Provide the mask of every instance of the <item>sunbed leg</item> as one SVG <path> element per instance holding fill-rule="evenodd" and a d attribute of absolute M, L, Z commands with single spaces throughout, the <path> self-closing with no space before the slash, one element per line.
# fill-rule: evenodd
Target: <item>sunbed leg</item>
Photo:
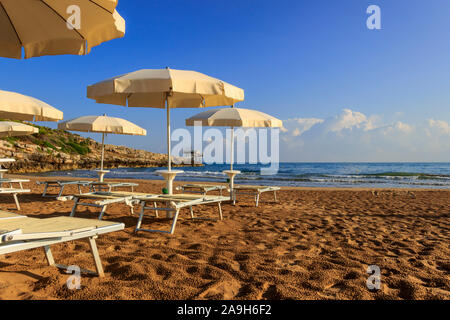
<path fill-rule="evenodd" d="M 82 193 L 81 186 L 80 184 L 76 185 L 78 186 L 78 190 L 80 194 Z"/>
<path fill-rule="evenodd" d="M 155 214 L 156 218 L 159 218 L 159 214 L 158 210 L 155 210 Z M 154 208 L 157 208 L 157 204 L 158 203 L 154 202 Z"/>
<path fill-rule="evenodd" d="M 60 191 L 58 197 L 61 197 L 63 193 L 64 189 L 65 186 L 63 184 L 60 189 Z"/>
<path fill-rule="evenodd" d="M 191 217 L 193 220 L 194 216 L 193 207 L 191 206 L 190 207 L 190 211 Z"/>
<path fill-rule="evenodd" d="M 48 183 L 45 183 L 44 190 L 42 196 L 43 197 L 47 196 L 46 195 L 47 190 L 48 186 Z"/>
<path fill-rule="evenodd" d="M 170 232 L 170 234 L 173 234 L 174 233 L 176 224 L 178 217 L 180 209 L 177 209 L 173 218 L 173 221 L 172 226 Z"/>
<path fill-rule="evenodd" d="M 102 220 L 102 219 L 107 207 L 107 205 L 104 205 L 101 210 L 100 215 L 99 213 L 99 218 L 97 219 L 101 220 Z"/>
<path fill-rule="evenodd" d="M 221 206 L 221 202 L 218 202 L 219 216 L 221 221 L 222 220 L 223 220 L 222 210 Z"/>
<path fill-rule="evenodd" d="M 96 244 L 95 239 L 97 237 L 89 237 L 89 243 L 93 257 L 94 259 L 97 272 L 100 277 L 104 277 L 104 273 L 100 258 Z"/>
<path fill-rule="evenodd" d="M 48 264 L 50 265 L 48 266 L 54 266 L 55 264 L 55 262 L 51 251 L 50 246 L 44 246 L 44 250 Z"/>
<path fill-rule="evenodd" d="M 70 217 L 73 217 L 75 215 L 76 211 L 76 209 L 78 205 L 79 198 L 75 198 L 74 206 L 73 207 L 71 212 Z"/>
<path fill-rule="evenodd" d="M 19 182 L 20 189 L 24 189 L 23 188 L 22 182 Z"/>
<path fill-rule="evenodd" d="M 13 196 L 16 204 L 17 210 L 21 210 L 21 209 L 17 196 L 16 192 L 15 194 L 14 192 Z"/>
<path fill-rule="evenodd" d="M 274 201 L 277 202 L 277 198 L 276 191 L 274 191 Z"/>
<path fill-rule="evenodd" d="M 141 206 L 139 218 L 135 229 L 134 232 L 137 233 L 138 229 L 140 229 L 144 214 L 145 206 L 145 201 L 142 201 L 141 204 Z"/>
<path fill-rule="evenodd" d="M 258 207 L 260 194 L 259 192 L 256 197 L 256 207 Z"/>

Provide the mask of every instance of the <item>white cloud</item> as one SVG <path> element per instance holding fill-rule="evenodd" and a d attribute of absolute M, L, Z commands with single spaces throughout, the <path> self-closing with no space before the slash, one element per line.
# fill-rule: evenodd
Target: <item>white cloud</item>
<path fill-rule="evenodd" d="M 383 123 L 382 117 L 377 115 L 368 116 L 362 113 L 345 108 L 339 115 L 325 119 L 303 119 L 299 118 L 284 120 L 285 130 L 282 129 L 280 151 L 282 161 L 416 161 L 450 161 L 450 125 L 446 121 L 433 119 L 425 120 L 421 123 L 415 125 L 400 121 L 393 123 Z"/>

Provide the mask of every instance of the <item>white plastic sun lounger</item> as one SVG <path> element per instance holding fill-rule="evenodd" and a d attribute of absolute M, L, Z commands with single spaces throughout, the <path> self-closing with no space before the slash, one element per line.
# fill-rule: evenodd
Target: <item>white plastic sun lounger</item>
<path fill-rule="evenodd" d="M 87 186 L 93 181 L 87 181 L 75 180 L 77 181 L 69 180 L 48 180 L 46 181 L 37 181 L 36 183 L 39 185 L 44 185 L 44 190 L 42 196 L 43 197 L 61 197 L 63 193 L 65 187 L 69 185 L 75 185 L 77 186 L 80 193 L 81 193 L 81 186 Z M 49 195 L 47 194 L 48 188 L 59 188 L 59 190 L 58 194 L 54 195 Z"/>
<path fill-rule="evenodd" d="M 74 200 L 74 204 L 70 216 L 72 217 L 76 214 L 78 206 L 84 206 L 100 208 L 101 210 L 97 219 L 101 220 L 105 213 L 108 206 L 115 203 L 123 203 L 130 207 L 131 214 L 134 214 L 133 204 L 139 204 L 139 200 L 135 200 L 134 197 L 139 196 L 143 196 L 147 195 L 143 193 L 129 192 L 111 192 L 95 191 L 97 192 L 82 193 L 68 196 L 58 197 L 57 200 L 64 201 Z M 91 202 L 85 202 L 87 201 L 93 201 Z"/>
<path fill-rule="evenodd" d="M 23 189 L 23 183 L 26 183 L 31 181 L 27 179 L 3 178 L 0 178 L 0 186 L 3 187 L 3 184 L 9 184 L 10 188 L 13 188 L 13 184 L 17 183 L 18 184 L 20 189 Z"/>
<path fill-rule="evenodd" d="M 17 215 L 6 212 L 0 212 L 0 254 L 8 254 L 20 251 L 43 247 L 49 265 L 64 269 L 68 269 L 66 265 L 56 264 L 50 248 L 51 245 L 64 242 L 82 239 L 87 239 L 93 256 L 96 268 L 96 272 L 83 269 L 79 270 L 86 273 L 96 274 L 103 278 L 104 273 L 97 247 L 95 240 L 99 235 L 124 229 L 124 224 L 120 223 L 68 217 L 59 217 L 42 219 L 32 218 Z"/>
<path fill-rule="evenodd" d="M 17 210 L 21 210 L 20 203 L 19 203 L 17 195 L 20 193 L 29 193 L 30 191 L 29 189 L 25 189 L 9 188 L 0 188 L 0 194 L 12 194 L 16 204 Z"/>
<path fill-rule="evenodd" d="M 134 192 L 134 187 L 136 187 L 140 185 L 136 183 L 122 182 L 102 182 L 94 181 L 96 182 L 92 182 L 89 184 L 90 188 L 90 192 L 103 191 L 113 192 L 113 189 L 120 188 L 124 188 L 128 187 L 131 188 L 131 192 Z"/>
<path fill-rule="evenodd" d="M 190 210 L 191 219 L 208 220 L 214 220 L 216 219 L 200 218 L 195 218 L 193 211 L 193 206 L 217 203 L 219 214 L 219 219 L 223 220 L 221 204 L 224 201 L 229 201 L 229 197 L 200 195 L 184 194 L 177 194 L 175 195 L 148 195 L 144 197 L 137 198 L 140 199 L 141 208 L 139 218 L 135 230 L 135 232 L 141 231 L 165 233 L 170 234 L 174 233 L 180 210 L 184 208 L 189 208 Z M 165 211 L 173 214 L 171 227 L 170 231 L 145 229 L 141 228 L 142 221 L 144 216 L 145 210 L 154 210 L 158 219 L 158 211 Z M 153 206 L 148 206 L 147 203 L 153 203 Z M 158 204 L 163 204 L 162 206 L 158 206 Z"/>
<path fill-rule="evenodd" d="M 280 187 L 272 186 L 261 186 L 241 185 L 234 185 L 233 192 L 233 204 L 237 203 L 236 202 L 237 195 L 240 194 L 251 195 L 255 197 L 255 206 L 258 207 L 260 196 L 262 193 L 267 192 L 273 192 L 274 197 L 274 201 L 277 201 L 276 192 L 280 190 L 281 189 Z"/>
<path fill-rule="evenodd" d="M 227 188 L 226 186 L 222 185 L 201 184 L 186 184 L 181 186 L 177 187 L 177 190 L 180 190 L 187 193 L 198 193 L 204 195 L 205 195 L 209 192 L 214 191 L 219 191 L 221 196 L 224 189 L 225 191 Z"/>

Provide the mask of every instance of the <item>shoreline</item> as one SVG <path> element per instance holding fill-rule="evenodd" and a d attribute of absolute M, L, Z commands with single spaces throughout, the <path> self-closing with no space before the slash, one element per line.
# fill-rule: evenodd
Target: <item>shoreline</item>
<path fill-rule="evenodd" d="M 411 192 L 418 191 L 441 191 L 450 192 L 450 188 L 424 188 L 416 187 L 418 188 L 396 187 L 324 187 L 326 186 L 314 187 L 278 186 L 283 190 L 301 190 L 306 191 L 310 190 L 321 191 L 340 191 L 338 190 L 347 191 L 389 191 L 393 192 L 398 191 L 407 191 Z M 5 177 L 18 178 L 43 181 L 48 180 L 77 180 L 76 177 L 58 176 L 44 177 L 46 176 L 39 176 L 28 173 L 29 174 L 5 174 Z M 110 178 L 105 178 L 104 181 L 113 181 L 128 182 L 132 181 L 138 183 L 153 183 L 162 185 L 163 187 L 165 184 L 164 180 L 138 179 Z M 174 187 L 177 187 L 183 184 L 203 184 L 222 185 L 226 186 L 229 183 L 223 182 L 210 182 L 188 181 L 174 180 Z M 97 180 L 94 178 L 81 177 L 78 180 Z M 257 183 L 252 185 L 258 185 Z"/>

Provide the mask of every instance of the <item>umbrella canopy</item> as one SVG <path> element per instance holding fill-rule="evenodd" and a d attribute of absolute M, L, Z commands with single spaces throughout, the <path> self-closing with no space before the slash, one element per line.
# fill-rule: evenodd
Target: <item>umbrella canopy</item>
<path fill-rule="evenodd" d="M 185 70 L 167 69 L 144 69 L 112 78 L 87 87 L 87 96 L 99 103 L 111 104 L 132 107 L 140 107 L 163 108 L 167 109 L 167 134 L 168 172 L 160 173 L 166 176 L 168 192 L 172 192 L 172 182 L 177 172 L 171 170 L 170 123 L 170 108 L 195 108 L 232 105 L 244 99 L 244 90 L 217 79 L 198 72 Z"/>
<path fill-rule="evenodd" d="M 87 92 L 88 98 L 95 99 L 97 103 L 102 103 L 134 107 L 171 108 L 193 108 L 217 106 L 229 106 L 244 100 L 244 90 L 217 79 L 195 71 L 167 69 L 146 69 L 133 72 L 103 81 L 88 87 Z"/>
<path fill-rule="evenodd" d="M 12 92 L 0 90 L 0 118 L 3 118 L 15 120 L 38 121 L 58 121 L 63 119 L 63 112 L 51 106 L 46 103 L 35 98 Z"/>
<path fill-rule="evenodd" d="M 186 126 L 194 126 L 198 124 L 202 126 L 224 126 L 233 128 L 236 127 L 282 127 L 282 121 L 269 115 L 259 111 L 249 109 L 237 108 L 222 108 L 220 109 L 208 110 L 186 119 Z M 233 171 L 234 132 L 232 129 L 231 136 L 231 155 L 230 170 Z"/>
<path fill-rule="evenodd" d="M 21 136 L 34 134 L 39 133 L 39 129 L 35 127 L 18 122 L 4 121 L 0 121 L 0 137 L 4 137 Z"/>
<path fill-rule="evenodd" d="M 240 108 L 223 108 L 219 109 L 209 110 L 200 113 L 190 118 L 186 119 L 186 126 L 193 126 L 197 123 L 199 123 L 203 126 L 215 126 L 238 127 L 282 127 L 282 121 L 269 115 L 259 111 Z"/>
<path fill-rule="evenodd" d="M 0 56 L 20 59 L 22 55 L 22 48 L 24 48 L 26 58 L 48 55 L 70 54 L 81 55 L 88 54 L 92 48 L 106 41 L 125 36 L 125 21 L 115 10 L 118 0 L 0 0 Z"/>
<path fill-rule="evenodd" d="M 108 134 L 110 133 L 114 134 L 135 135 L 145 135 L 147 134 L 146 130 L 129 121 L 120 118 L 104 116 L 83 116 L 78 118 L 59 123 L 57 129 L 64 130 L 86 132 L 92 132 Z"/>
<path fill-rule="evenodd" d="M 58 129 L 72 131 L 89 132 L 102 133 L 102 143 L 101 164 L 101 168 L 99 172 L 100 181 L 103 181 L 103 177 L 106 172 L 104 170 L 104 143 L 105 135 L 110 133 L 114 134 L 135 135 L 145 135 L 147 134 L 146 130 L 124 119 L 102 115 L 104 116 L 84 116 L 74 119 L 59 123 L 58 125 Z"/>

